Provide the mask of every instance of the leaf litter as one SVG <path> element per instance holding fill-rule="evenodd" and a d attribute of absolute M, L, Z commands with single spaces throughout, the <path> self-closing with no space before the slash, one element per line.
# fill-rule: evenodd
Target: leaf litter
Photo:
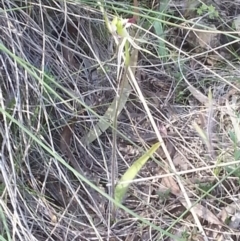
<path fill-rule="evenodd" d="M 219 123 L 218 114 L 225 108 L 232 130 L 237 134 L 239 130 L 237 116 L 236 114 L 238 102 L 235 103 L 234 111 L 232 108 L 233 104 L 223 101 L 219 104 L 219 99 L 225 99 L 226 93 L 231 91 L 231 89 L 226 90 L 221 86 L 228 86 L 228 88 L 235 85 L 233 78 L 237 79 L 239 75 L 239 66 L 230 64 L 231 59 L 219 57 L 219 61 L 209 66 L 208 60 L 212 52 L 219 56 L 218 49 L 213 49 L 218 42 L 218 35 L 214 32 L 218 32 L 214 26 L 211 33 L 208 31 L 199 31 L 202 29 L 194 29 L 195 33 L 196 41 L 189 41 L 189 36 L 181 36 L 181 33 L 176 34 L 171 31 L 179 31 L 180 25 L 173 19 L 164 18 L 164 16 L 160 16 L 158 11 L 153 25 L 159 29 L 153 36 L 150 28 L 143 34 L 146 39 L 146 48 L 150 47 L 152 52 L 157 51 L 160 53 L 160 47 L 166 48 L 167 52 L 163 49 L 162 53 L 167 53 L 171 54 L 167 58 L 151 59 L 153 55 L 149 57 L 146 52 L 139 49 L 140 54 L 136 66 L 140 67 L 142 72 L 145 76 L 144 78 L 138 75 L 138 67 L 136 70 L 136 75 L 139 76 L 137 80 L 140 84 L 144 83 L 142 90 L 147 89 L 153 94 L 148 95 L 154 99 L 154 105 L 148 102 L 155 121 L 162 125 L 172 129 L 178 135 L 167 137 L 166 140 L 173 144 L 175 152 L 180 152 L 184 158 L 180 161 L 174 152 L 172 155 L 174 166 L 184 166 L 184 159 L 188 164 L 182 169 L 185 170 L 197 168 L 205 168 L 204 171 L 198 171 L 181 175 L 181 183 L 177 182 L 173 177 L 164 178 L 154 177 L 154 169 L 160 168 L 167 171 L 169 163 L 166 163 L 164 155 L 161 151 L 161 148 L 157 151 L 160 158 L 152 158 L 145 162 L 145 163 L 137 173 L 139 181 L 131 186 L 132 194 L 130 191 L 128 197 L 124 199 L 124 205 L 139 214 L 144 209 L 144 218 L 151 219 L 152 224 L 167 230 L 172 222 L 172 217 L 167 216 L 169 204 L 179 202 L 187 209 L 190 205 L 182 197 L 179 184 L 183 184 L 187 190 L 188 187 L 192 193 L 196 196 L 195 189 L 185 184 L 185 179 L 200 179 L 204 176 L 207 179 L 223 179 L 226 173 L 224 168 L 221 168 L 216 177 L 211 170 L 207 170 L 207 166 L 212 164 L 215 158 L 210 159 L 205 157 L 213 148 L 218 156 L 218 149 L 228 153 L 222 161 L 227 163 L 226 159 L 230 158 L 233 151 L 232 141 L 229 139 L 228 134 L 219 124 L 217 128 L 213 128 L 205 116 Z M 8 123 L 3 123 L 3 128 L 1 125 L 1 133 L 9 132 L 13 147 L 10 153 L 15 156 L 11 160 L 11 155 L 6 155 L 7 147 L 3 146 L 4 151 L 0 154 L 2 158 L 7 160 L 1 168 L 1 171 L 7 176 L 11 177 L 17 166 L 14 160 L 24 159 L 28 168 L 20 169 L 21 175 L 16 171 L 17 178 L 9 180 L 6 184 L 8 186 L 2 194 L 3 198 L 1 205 L 3 212 L 1 213 L 7 217 L 4 225 L 9 225 L 9 234 L 15 225 L 11 223 L 12 211 L 10 206 L 7 210 L 3 201 L 13 202 L 12 205 L 17 207 L 14 214 L 20 220 L 18 224 L 19 232 L 17 232 L 18 238 L 23 239 L 20 235 L 25 235 L 23 240 L 32 240 L 33 236 L 38 240 L 45 240 L 51 236 L 57 240 L 61 240 L 62 233 L 66 233 L 65 240 L 71 240 L 75 239 L 83 240 L 87 237 L 90 240 L 104 240 L 108 238 L 124 240 L 128 237 L 129 232 L 133 234 L 132 239 L 140 237 L 144 240 L 159 240 L 160 234 L 154 230 L 151 226 L 142 226 L 137 219 L 133 221 L 133 219 L 126 211 L 119 212 L 119 219 L 111 226 L 111 230 L 106 224 L 109 219 L 107 208 L 102 216 L 92 206 L 84 215 L 90 217 L 97 216 L 101 221 L 98 227 L 95 222 L 93 225 L 89 219 L 85 222 L 76 221 L 74 216 L 69 217 L 67 212 L 58 210 L 64 223 L 59 223 L 53 227 L 46 222 L 41 222 L 42 219 L 41 212 L 33 212 L 34 208 L 29 212 L 29 208 L 25 207 L 22 201 L 24 198 L 12 195 L 11 189 L 13 186 L 17 190 L 22 184 L 22 177 L 26 178 L 26 169 L 29 173 L 31 182 L 35 184 L 35 177 L 37 172 L 30 168 L 28 164 L 28 160 L 32 155 L 35 162 L 41 157 L 40 162 L 45 164 L 50 157 L 44 153 L 41 148 L 34 145 L 29 147 L 31 141 L 26 140 L 26 136 L 20 134 L 7 129 Z M 78 26 L 79 29 L 76 28 L 73 34 L 81 33 L 81 43 L 75 43 L 76 49 L 71 49 L 72 40 L 62 41 L 61 44 L 66 46 L 62 54 L 56 46 L 57 41 L 59 45 L 58 35 L 54 40 L 55 42 L 48 38 L 48 33 L 45 39 L 46 51 L 44 52 L 46 59 L 50 64 L 46 63 L 48 69 L 52 68 L 55 75 L 56 81 L 60 81 L 61 84 L 74 86 L 76 92 L 92 107 L 96 99 L 100 98 L 98 110 L 102 108 L 100 104 L 114 103 L 114 98 L 108 96 L 104 88 L 109 88 L 113 93 L 113 87 L 106 79 L 102 80 L 100 75 L 93 81 L 89 79 L 86 81 L 82 81 L 82 68 L 75 60 L 81 58 L 86 54 L 85 58 L 90 62 L 89 67 L 99 65 L 99 60 L 95 61 L 94 52 L 100 52 L 99 56 L 104 60 L 109 59 L 106 54 L 108 50 L 102 46 L 108 46 L 108 40 L 103 45 L 99 45 L 99 31 L 104 37 L 107 33 L 102 31 L 99 27 L 96 32 L 90 22 L 97 20 L 100 28 L 102 21 L 102 16 L 96 13 L 96 8 L 89 11 L 82 5 L 67 3 L 65 11 L 62 11 L 63 23 L 72 21 L 73 16 L 78 15 L 79 18 L 86 18 L 85 20 L 91 19 L 91 21 L 85 21 L 85 28 Z M 72 139 L 81 136 L 78 132 L 79 122 L 66 124 L 63 128 L 60 140 L 60 146 L 61 152 L 65 153 L 67 159 L 70 159 L 71 165 L 80 172 L 81 165 L 88 165 L 89 173 L 97 173 L 101 179 L 101 181 L 107 190 L 110 181 L 108 177 L 109 169 L 109 155 L 111 148 L 112 133 L 108 124 L 111 123 L 112 117 L 115 113 L 113 108 L 109 115 L 102 118 L 102 122 L 107 121 L 107 125 L 99 125 L 96 122 L 89 124 L 91 116 L 87 116 L 81 124 L 86 125 L 85 136 L 82 140 L 86 145 L 91 154 L 83 159 L 80 154 L 76 163 L 72 152 L 78 152 L 72 146 Z M 11 93 L 15 93 L 15 99 L 22 102 L 16 101 L 13 108 L 14 112 L 14 118 L 20 118 L 30 130 L 35 131 L 35 127 L 28 124 L 29 113 L 35 113 L 33 107 L 44 104 L 50 105 L 57 112 L 56 116 L 49 113 L 49 119 L 54 122 L 61 119 L 63 113 L 67 116 L 70 111 L 58 103 L 52 102 L 57 98 L 52 98 L 53 93 L 50 93 L 46 100 L 41 98 L 34 98 L 41 96 L 40 92 L 36 87 L 40 85 L 35 79 L 30 76 L 26 76 L 26 72 L 16 71 L 16 65 L 9 61 L 9 57 L 4 54 L 1 60 L 1 81 L 1 90 Z M 38 63 L 38 60 L 42 61 L 42 45 L 39 41 L 42 37 L 42 31 L 40 36 L 36 31 L 32 36 L 28 35 L 32 30 L 37 29 L 36 17 L 32 18 L 29 14 L 29 26 L 23 26 L 30 31 L 25 31 L 19 23 L 19 17 L 17 21 L 12 21 L 13 15 L 9 15 L 6 19 L 16 32 L 17 37 L 21 36 L 24 45 L 20 45 L 20 41 L 14 41 L 14 46 L 10 46 L 13 44 L 12 39 L 9 39 L 8 26 L 1 28 L 2 42 L 10 49 L 14 49 L 18 53 L 24 53 L 23 57 L 25 61 L 33 64 L 33 66 L 42 68 L 42 63 Z M 118 114 L 119 122 L 125 122 L 125 133 L 130 133 L 127 128 L 132 129 L 136 132 L 143 130 L 147 133 L 152 132 L 152 127 L 146 128 L 146 122 L 141 120 L 144 125 L 135 125 L 133 119 L 134 112 L 141 112 L 141 116 L 145 116 L 144 109 L 135 96 L 133 101 L 132 94 L 135 91 L 133 87 L 130 94 L 125 98 L 123 106 Z M 209 202 L 211 205 L 216 206 L 220 209 L 226 208 L 230 199 L 232 200 L 235 194 L 239 191 L 237 183 L 237 177 L 227 177 L 225 182 L 229 183 L 233 183 L 234 189 L 230 184 L 229 193 L 226 193 L 223 187 L 225 186 L 224 182 L 220 183 L 216 190 L 219 200 L 207 197 L 204 201 Z M 227 214 L 221 218 L 216 218 L 215 211 L 208 206 L 203 205 L 201 197 L 198 197 L 199 201 L 192 209 L 200 219 L 202 227 L 206 230 L 209 228 L 209 224 L 213 224 L 219 226 L 225 221 Z M 117 152 L 117 157 L 119 172 L 119 180 L 126 172 L 145 152 L 136 152 L 135 156 L 130 157 L 126 155 L 122 157 L 122 152 L 118 147 Z M 192 120 L 197 116 L 196 113 L 202 111 L 198 104 L 204 105 L 209 102 L 208 89 L 209 84 L 212 88 L 213 92 L 213 99 L 217 102 L 212 104 L 215 112 L 211 113 L 211 106 L 204 110 L 209 113 L 204 113 L 203 120 L 199 126 L 199 133 L 192 126 Z M 232 19 L 225 19 L 230 14 L 226 14 L 226 9 L 232 9 L 231 12 L 236 12 L 236 4 L 228 2 L 228 7 L 223 7 L 219 13 L 221 17 L 215 20 L 219 26 L 224 26 L 223 35 L 225 34 L 224 31 L 232 31 L 230 24 L 227 28 L 226 24 Z M 49 7 L 50 11 L 43 11 L 39 9 L 43 14 L 47 14 L 46 19 L 46 25 L 50 25 L 53 30 L 54 23 L 59 17 L 61 11 L 54 5 Z M 160 202 L 155 192 L 159 184 L 163 185 L 168 189 L 172 190 L 172 194 L 175 198 L 167 197 L 165 204 Z M 189 233 L 191 229 L 191 225 L 187 225 L 184 219 L 178 221 L 175 225 L 177 229 L 185 231 Z M 34 230 L 40 230 L 41 234 L 41 238 L 36 238 L 35 234 L 31 233 L 26 236 L 26 230 L 30 230 L 25 226 L 27 222 L 31 222 Z M 147 139 L 142 138 L 142 141 L 133 141 L 132 148 L 137 146 L 139 150 L 142 144 L 150 146 L 157 141 L 153 139 L 153 143 L 149 143 Z M 89 204 L 88 201 L 84 201 L 85 196 L 79 194 L 75 196 L 82 202 L 78 202 L 78 207 L 82 207 L 85 211 Z M 184 68 L 183 72 L 191 84 L 193 89 L 181 81 L 182 78 L 179 72 L 179 68 Z M 167 11 L 177 13 L 182 11 L 176 11 L 177 4 L 171 2 L 169 4 L 165 1 L 168 5 Z M 104 67 L 109 68 L 108 74 L 110 78 L 114 79 L 116 69 L 111 69 L 107 63 Z M 166 101 L 174 110 L 175 119 L 173 122 L 172 114 L 166 109 Z M 35 193 L 40 195 L 36 186 L 31 185 L 32 191 L 31 197 L 35 199 Z M 184 60 L 177 66 L 176 52 L 181 52 L 180 60 L 183 56 Z M 90 124 L 92 129 L 94 124 L 98 133 L 93 131 L 92 135 L 87 136 Z M 29 42 L 39 43 L 39 47 L 29 49 Z M 42 215 L 44 212 L 44 205 L 46 210 L 50 202 L 46 200 L 46 204 L 41 204 Z M 215 145 L 209 146 L 215 140 L 208 134 L 211 133 L 218 138 Z M 205 131 L 205 141 L 199 138 L 200 131 Z M 151 85 L 151 77 L 158 81 L 158 85 Z M 190 19 L 195 18 L 193 9 L 188 14 Z M 65 93 L 61 93 L 64 99 L 69 102 L 69 96 Z M 141 17 L 144 22 L 145 10 L 141 8 Z M 200 103 L 193 102 L 192 107 L 189 103 L 193 98 L 197 99 Z M 48 167 L 43 165 L 43 170 L 44 174 L 48 173 Z M 28 215 L 23 217 L 19 210 L 24 210 Z M 162 90 L 166 88 L 168 91 L 167 99 Z M 67 185 L 76 186 L 69 178 Z M 188 27 L 188 19 L 184 20 L 186 31 Z M 150 177 L 153 182 L 147 181 L 148 182 L 140 181 Z M 75 68 L 74 70 L 80 75 L 76 77 L 71 68 Z M 197 64 L 193 67 L 189 64 L 189 60 Z M 26 151 L 20 148 L 26 144 L 28 145 Z M 57 169 L 52 170 L 50 167 L 52 173 L 57 175 Z M 150 188 L 145 190 L 143 187 L 145 183 Z M 39 4 L 33 7 L 32 12 L 36 8 L 40 8 Z M 31 199 L 26 194 L 25 198 L 30 202 Z M 100 96 L 95 95 L 97 89 L 99 90 Z M 217 47 L 225 50 L 226 46 L 220 46 Z M 78 7 L 80 7 L 77 13 L 73 11 Z M 97 34 L 88 38 L 90 33 Z M 224 126 L 227 126 L 227 120 L 224 120 Z M 122 140 L 119 136 L 116 144 Z M 122 149 L 127 149 L 123 142 Z M 65 60 L 57 58 L 62 55 Z M 235 90 L 235 95 L 237 98 L 238 90 Z M 2 21 L 3 27 L 5 20 L 3 16 Z M 93 28 L 92 31 L 88 31 L 88 27 Z M 5 14 L 12 14 L 12 11 L 9 11 Z M 97 138 L 100 142 L 98 143 L 94 142 Z M 169 66 L 168 61 L 171 61 L 171 68 Z M 161 19 L 161 26 L 157 23 Z M 234 220 L 238 220 L 237 213 Z M 19 15 L 22 10 L 16 11 Z M 197 17 L 200 18 L 208 18 L 205 16 Z M 54 15 L 54 18 L 48 14 L 50 13 Z M 209 24 L 205 26 L 211 26 L 213 21 Z M 19 30 L 21 30 L 21 34 L 17 35 Z M 233 216 L 236 214 L 228 214 L 228 216 Z M 24 11 L 23 16 L 28 16 Z M 237 206 L 234 213 L 238 212 Z M 28 217 L 36 217 L 36 220 L 33 219 Z M 224 23 L 221 22 L 221 18 L 224 19 Z M 48 20 L 52 20 L 51 24 L 49 24 Z M 131 104 L 134 108 L 128 108 Z M 10 174 L 7 170 L 13 170 Z M 211 227 L 216 231 L 217 227 Z M 227 45 L 231 46 L 228 42 L 224 44 Z M 190 199 L 195 196 L 189 195 Z M 126 118 L 130 116 L 131 121 Z M 21 147 L 20 146 L 18 141 L 21 141 Z M 99 172 L 99 165 L 102 169 Z M 1 119 L 1 124 L 5 121 Z M 194 234 L 190 237 L 194 239 Z M 183 3 L 185 6 L 190 4 Z M 184 35 L 183 27 L 181 30 Z M 173 40 L 177 43 L 172 44 Z M 22 89 L 23 85 L 27 88 Z M 239 140 L 238 135 L 235 139 Z M 94 45 L 92 40 L 94 36 Z M 178 45 L 179 42 L 184 45 Z M 222 229 L 218 232 L 224 232 Z M 79 15 L 82 10 L 83 14 Z M 50 54 L 54 53 L 54 57 Z M 141 195 L 145 195 L 143 199 Z M 148 203 L 144 202 L 148 199 Z M 65 206 L 60 204 L 57 206 Z M 44 239 L 45 233 L 47 237 Z M 91 198 L 94 199 L 94 194 Z M 135 40 L 139 43 L 141 41 Z M 218 87 L 220 90 L 216 91 Z M 191 96 L 188 95 L 190 91 Z M 168 78 L 170 74 L 171 78 Z M 105 110 L 103 113 L 107 113 Z M 169 148 L 167 148 L 170 154 Z M 27 48 L 24 47 L 26 44 Z"/>
<path fill-rule="evenodd" d="M 197 203 L 193 205 L 189 211 L 194 212 L 201 218 L 205 220 L 211 224 L 214 224 L 226 227 L 228 226 L 218 219 L 216 215 L 215 215 L 208 209 L 199 203 Z M 179 199 L 178 199 L 184 207 L 188 210 L 188 205 L 185 199 L 181 197 L 181 192 L 176 182 L 172 176 L 168 177 L 166 177 L 162 179 L 162 185 L 163 185 L 167 188 L 177 197 L 179 197 Z"/>

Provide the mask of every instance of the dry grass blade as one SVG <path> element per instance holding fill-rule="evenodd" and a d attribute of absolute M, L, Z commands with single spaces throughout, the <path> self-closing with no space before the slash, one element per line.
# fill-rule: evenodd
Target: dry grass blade
<path fill-rule="evenodd" d="M 209 93 L 208 98 L 202 95 L 199 91 L 194 89 L 195 90 L 191 93 L 195 92 L 194 97 L 198 99 L 202 104 L 205 104 L 208 109 L 208 114 L 207 123 L 205 123 L 204 116 L 203 114 L 200 114 L 201 126 L 200 126 L 195 122 L 193 122 L 193 126 L 196 131 L 199 135 L 208 149 L 208 151 L 212 158 L 214 157 L 214 153 L 212 145 L 212 126 L 213 106 L 213 102 L 211 90 L 209 90 Z M 205 98 L 207 98 L 207 102 L 206 100 Z M 202 103 L 201 101 L 202 99 Z"/>
<path fill-rule="evenodd" d="M 208 100 L 209 98 L 208 107 L 208 112 L 207 129 L 206 127 L 207 131 L 208 145 L 208 150 L 212 158 L 214 158 L 214 152 L 212 144 L 212 140 L 213 124 L 213 99 L 211 89 L 209 89 Z"/>
<path fill-rule="evenodd" d="M 238 4 L 234 1 L 213 1 L 203 4 L 197 1 L 191 11 L 192 0 L 184 2 L 178 0 L 146 1 L 80 1 L 23 1 L 0 1 L 0 67 L 0 214 L 0 240 L 56 240 L 163 240 L 221 240 L 215 234 L 222 236 L 222 240 L 238 240 L 240 220 L 238 197 L 240 176 L 239 172 L 240 154 L 239 102 L 240 91 L 239 87 L 240 71 L 238 58 L 240 50 Z M 159 141 L 161 145 L 152 158 L 146 156 L 153 144 Z M 103 15 L 108 19 L 111 30 L 106 27 Z M 114 25 L 115 16 L 123 22 Z M 89 114 L 78 114 L 83 107 Z M 236 205 L 230 213 L 227 208 L 232 204 Z M 126 46 L 122 39 L 127 40 L 130 46 Z M 225 207 L 220 216 L 216 213 Z M 194 121 L 200 125 L 193 128 Z M 117 210 L 116 219 L 112 214 Z M 146 150 L 140 154 L 141 150 L 147 146 Z M 207 93 L 210 86 L 212 92 Z"/>
<path fill-rule="evenodd" d="M 209 141 L 207 135 L 203 129 L 195 122 L 192 123 L 194 124 L 192 124 L 194 128 L 201 138 L 207 147 L 208 147 L 210 146 Z"/>
<path fill-rule="evenodd" d="M 232 104 L 231 107 L 228 100 L 226 100 L 226 105 L 228 114 L 231 120 L 234 130 L 235 136 L 236 134 L 236 138 L 239 144 L 240 141 L 240 127 L 239 125 L 240 121 L 238 116 L 237 115 L 237 107 L 238 109 L 237 97 L 235 96 L 233 96 Z"/>

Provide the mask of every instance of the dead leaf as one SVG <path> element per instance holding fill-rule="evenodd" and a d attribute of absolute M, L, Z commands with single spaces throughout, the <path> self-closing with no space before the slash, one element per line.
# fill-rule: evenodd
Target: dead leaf
<path fill-rule="evenodd" d="M 206 60 L 206 62 L 209 66 L 210 64 L 212 68 L 213 67 L 217 65 L 217 62 L 218 64 L 221 60 L 220 56 L 213 54 L 211 54 L 211 56 L 210 54 Z"/>
<path fill-rule="evenodd" d="M 179 153 L 177 153 L 174 155 L 173 162 L 176 167 L 178 167 L 179 170 L 183 171 L 188 170 L 189 166 L 190 166 L 188 162 L 184 157 L 184 156 Z"/>
<path fill-rule="evenodd" d="M 228 215 L 227 211 L 224 207 L 218 215 L 218 218 L 223 222 L 225 222 L 227 220 L 228 216 Z"/>
<path fill-rule="evenodd" d="M 161 134 L 161 135 L 165 136 L 163 135 L 168 136 L 168 132 L 166 126 L 161 124 L 159 124 L 158 127 L 159 131 Z"/>
<path fill-rule="evenodd" d="M 207 27 L 212 29 L 212 31 L 209 30 L 209 29 L 206 31 L 193 31 L 196 37 L 196 41 L 199 43 L 200 47 L 207 49 L 209 49 L 217 47 L 219 45 L 220 41 L 219 42 L 220 36 L 218 32 L 217 34 L 216 27 L 213 25 Z M 203 25 L 206 25 L 204 22 Z"/>
<path fill-rule="evenodd" d="M 165 144 L 168 152 L 171 157 L 172 158 L 173 158 L 176 152 L 175 148 L 171 142 L 167 141 L 166 140 Z M 163 149 L 161 148 L 163 147 L 159 147 L 159 148 L 156 153 L 163 159 L 166 159 L 166 155 Z"/>
<path fill-rule="evenodd" d="M 74 50 L 74 46 L 71 46 L 72 39 L 76 44 L 76 46 L 78 45 L 79 41 L 79 35 L 78 31 L 79 27 L 79 23 L 78 20 L 73 20 L 72 18 L 71 23 L 67 23 L 64 28 L 64 32 L 59 32 L 60 35 L 61 33 L 60 39 L 62 43 L 61 46 L 63 58 L 69 63 L 69 65 L 79 69 L 80 65 L 76 58 L 76 55 L 73 50 Z"/>
<path fill-rule="evenodd" d="M 196 14 L 194 13 L 195 9 L 197 9 L 201 2 L 197 0 L 185 0 L 184 2 L 183 0 L 184 8 L 183 6 L 184 11 L 184 15 L 182 15 L 186 18 L 184 19 L 189 19 L 189 18 L 192 14 Z"/>
<path fill-rule="evenodd" d="M 227 206 L 226 205 L 225 209 L 229 216 L 230 215 L 234 215 L 239 209 L 240 204 L 240 200 L 235 200 L 235 201 L 231 203 Z"/>
<path fill-rule="evenodd" d="M 61 132 L 60 143 L 60 148 L 63 154 L 67 154 L 70 149 L 69 148 L 71 144 L 71 139 L 73 135 L 73 129 L 75 125 L 74 120 L 75 122 L 75 117 L 71 122 L 71 123 L 66 125 L 63 129 L 62 134 Z"/>
<path fill-rule="evenodd" d="M 180 194 L 180 190 L 177 184 L 173 178 L 173 176 L 168 176 L 170 177 L 163 177 L 161 183 L 164 186 L 168 189 L 172 190 L 171 191 L 174 195 L 179 196 Z"/>
<path fill-rule="evenodd" d="M 218 225 L 225 226 L 212 212 L 205 207 L 198 203 L 199 204 L 194 205 L 191 209 L 191 211 L 195 212 L 197 216 L 209 222 L 209 223 Z M 182 198 L 180 200 L 183 206 L 188 209 L 188 205 L 186 201 Z"/>
<path fill-rule="evenodd" d="M 229 204 L 224 208 L 222 209 L 218 215 L 218 216 L 224 223 L 229 217 L 233 217 L 231 219 L 231 223 L 230 221 L 229 226 L 233 228 L 235 226 L 237 226 L 236 223 L 239 222 L 239 211 L 240 200 L 237 200 Z"/>
<path fill-rule="evenodd" d="M 189 85 L 187 89 L 188 89 L 195 98 L 202 104 L 207 104 L 209 101 L 208 97 L 201 93 L 201 92 L 191 85 Z"/>
<path fill-rule="evenodd" d="M 71 120 L 70 124 L 67 124 L 63 129 L 60 140 L 60 146 L 61 152 L 67 156 L 68 157 L 71 164 L 74 168 L 77 171 L 81 174 L 83 175 L 83 172 L 78 161 L 76 159 L 70 149 L 71 141 L 73 135 L 73 131 L 75 124 L 76 119 L 75 117 Z"/>

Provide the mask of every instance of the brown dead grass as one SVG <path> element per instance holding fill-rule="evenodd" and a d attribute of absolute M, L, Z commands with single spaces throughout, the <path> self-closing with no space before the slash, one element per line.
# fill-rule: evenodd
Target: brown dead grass
<path fill-rule="evenodd" d="M 2 113 L 0 117 L 1 145 L 1 213 L 6 219 L 1 221 L 1 234 L 6 239 L 29 240 L 176 240 L 143 223 L 124 210 L 117 210 L 117 220 L 112 221 L 109 209 L 109 201 L 83 182 L 76 179 L 72 172 L 58 161 L 55 155 L 59 155 L 73 166 L 73 160 L 80 166 L 81 174 L 108 194 L 111 181 L 111 172 L 112 132 L 111 127 L 96 141 L 86 147 L 79 141 L 106 111 L 116 94 L 116 61 L 109 62 L 115 51 L 111 37 L 106 30 L 101 14 L 95 5 L 72 2 L 65 4 L 60 2 L 34 1 L 24 3 L 5 1 L 0 6 L 4 10 L 0 14 L 1 27 L 0 32 L 1 43 L 11 53 L 1 52 L 0 100 Z M 162 149 L 158 150 L 155 160 L 149 161 L 133 182 L 123 203 L 126 207 L 158 227 L 185 240 L 237 240 L 239 207 L 237 202 L 239 190 L 239 85 L 240 74 L 239 67 L 237 34 L 227 38 L 223 31 L 234 31 L 229 27 L 238 10 L 237 4 L 228 2 L 214 5 L 221 16 L 214 20 L 197 16 L 194 11 L 187 11 L 187 16 L 178 15 L 183 7 L 172 1 L 170 10 L 181 19 L 167 19 L 165 23 L 167 59 L 150 56 L 141 50 L 136 73 L 136 77 L 156 123 L 164 140 L 176 171 L 172 171 Z M 156 142 L 157 139 L 145 110 L 136 93 L 132 91 L 127 104 L 118 119 L 118 126 L 117 151 L 118 174 L 119 178 L 137 158 L 144 153 L 144 148 Z M 159 38 L 154 33 L 154 28 L 142 31 L 144 42 L 143 47 L 152 52 L 156 57 Z M 49 153 L 35 140 L 23 131 L 23 127 L 27 128 L 38 140 L 48 146 L 54 153 Z M 37 78 L 11 56 L 12 53 L 36 72 Z M 142 8 L 141 27 L 147 26 L 147 10 Z M 210 33 L 198 32 L 197 22 L 210 28 Z M 5 115 L 3 110 L 10 114 L 19 124 L 14 123 Z M 48 75 L 53 77 L 53 82 L 42 75 L 44 69 Z M 71 158 L 64 153 L 64 147 L 71 151 Z M 195 202 L 196 206 L 187 212 L 187 208 Z M 210 91 L 212 99 L 208 96 Z"/>

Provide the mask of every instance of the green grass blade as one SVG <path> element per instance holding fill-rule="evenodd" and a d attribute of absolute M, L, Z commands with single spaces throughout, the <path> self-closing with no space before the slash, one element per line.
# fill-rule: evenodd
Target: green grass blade
<path fill-rule="evenodd" d="M 1 234 L 0 236 L 0 241 L 7 241 Z"/>
<path fill-rule="evenodd" d="M 4 214 L 4 212 L 1 206 L 0 207 L 0 215 L 1 221 L 4 227 L 4 231 L 7 233 L 5 233 L 7 236 L 8 240 L 11 240 L 11 237 L 7 222 L 6 218 Z M 7 240 L 2 236 L 0 236 L 0 240 Z"/>
<path fill-rule="evenodd" d="M 158 53 L 159 57 L 163 58 L 165 60 L 166 57 L 168 53 L 167 52 L 166 46 L 164 41 L 163 40 L 165 39 L 164 26 L 163 24 L 165 16 L 163 14 L 166 10 L 169 2 L 168 0 L 164 0 L 160 5 L 159 14 L 156 15 L 156 20 L 153 21 L 153 26 L 156 34 L 159 38 L 158 45 L 159 43 L 158 49 Z"/>
<path fill-rule="evenodd" d="M 158 50 L 158 54 L 160 57 L 164 57 L 167 56 L 166 45 L 165 47 L 165 42 L 160 39 L 163 38 L 164 40 L 164 32 L 162 24 L 160 21 L 157 20 L 153 22 L 153 26 L 155 30 L 156 35 L 159 37 L 158 45 L 159 44 Z"/>
<path fill-rule="evenodd" d="M 127 170 L 121 178 L 115 189 L 115 193 L 114 198 L 118 203 L 121 203 L 124 196 L 125 195 L 130 184 L 130 181 L 132 181 L 138 173 L 148 160 L 160 146 L 161 144 L 158 142 L 152 146 L 146 153 L 133 163 L 131 167 Z"/>
<path fill-rule="evenodd" d="M 86 136 L 83 137 L 81 141 L 86 145 L 88 145 L 98 138 L 98 137 L 110 127 L 113 122 L 116 112 L 116 104 L 118 97 L 117 95 L 114 100 L 111 104 L 110 106 L 105 113 L 102 119 L 101 118 L 97 124 L 96 124 L 94 128 L 89 131 Z M 121 101 L 119 102 L 119 106 L 117 115 L 117 117 L 126 104 L 127 101 L 130 93 L 131 91 L 131 86 L 128 81 L 125 81 L 123 87 L 122 86 L 123 90 L 122 92 Z"/>

